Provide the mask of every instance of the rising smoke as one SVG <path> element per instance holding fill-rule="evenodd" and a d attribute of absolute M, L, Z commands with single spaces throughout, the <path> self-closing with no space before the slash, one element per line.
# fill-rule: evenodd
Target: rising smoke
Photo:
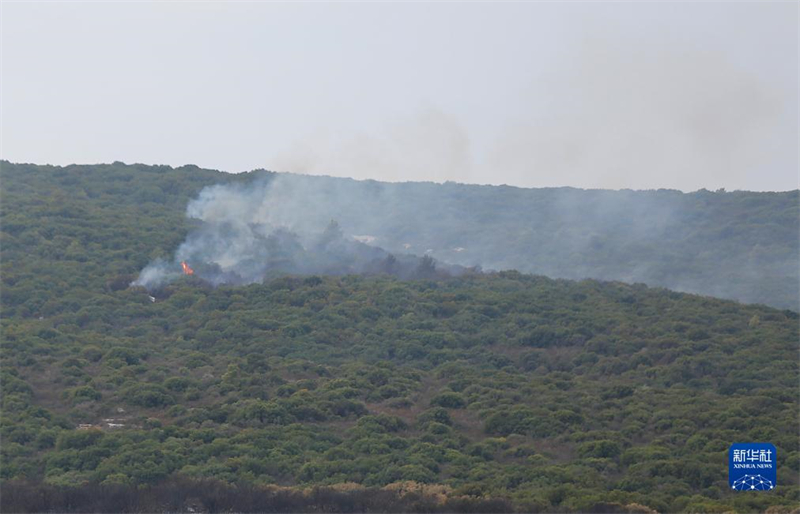
<path fill-rule="evenodd" d="M 276 274 L 388 274 L 404 278 L 431 277 L 447 273 L 456 275 L 470 268 L 501 270 L 513 269 L 558 278 L 619 280 L 667 287 L 671 289 L 796 308 L 798 280 L 797 192 L 760 194 L 700 191 L 688 194 L 673 190 L 639 191 L 582 190 L 569 188 L 528 189 L 457 184 L 391 183 L 259 171 L 224 184 L 207 187 L 187 206 L 187 215 L 197 226 L 177 249 L 172 261 L 154 261 L 143 270 L 135 284 L 152 289 L 182 276 L 180 262 L 185 261 L 196 271 L 194 276 L 216 285 L 257 283 Z M 769 235 L 762 231 L 766 218 L 771 222 Z M 742 223 L 743 216 L 751 217 L 759 223 Z"/>
<path fill-rule="evenodd" d="M 334 191 L 321 189 L 316 181 L 302 176 L 266 174 L 248 183 L 222 184 L 204 188 L 197 197 L 188 204 L 186 215 L 200 224 L 176 250 L 173 262 L 157 259 L 142 270 L 137 280 L 131 285 L 154 289 L 182 277 L 190 265 L 192 274 L 213 285 L 258 283 L 271 276 L 282 274 L 385 274 L 406 278 L 428 278 L 460 274 L 466 269 L 460 266 L 438 263 L 429 256 L 419 257 L 403 253 L 392 254 L 377 246 L 369 245 L 377 239 L 369 235 L 347 235 L 335 219 L 337 209 L 328 199 Z M 345 211 L 343 202 L 337 212 L 352 215 L 352 209 Z"/>

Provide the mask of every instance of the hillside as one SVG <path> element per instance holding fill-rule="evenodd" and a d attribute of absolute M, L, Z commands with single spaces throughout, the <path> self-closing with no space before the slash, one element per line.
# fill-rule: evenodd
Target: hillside
<path fill-rule="evenodd" d="M 68 242 L 89 243 L 97 261 L 105 260 L 115 273 L 135 275 L 157 257 L 170 260 L 197 221 L 184 216 L 189 201 L 238 213 L 253 223 L 270 222 L 287 226 L 301 234 L 320 233 L 334 218 L 346 236 L 354 236 L 394 254 L 428 255 L 441 262 L 494 270 L 512 269 L 556 278 L 618 280 L 796 310 L 800 309 L 800 191 L 773 193 L 736 192 L 620 191 L 557 189 L 529 189 L 455 184 L 409 183 L 397 184 L 260 172 L 231 175 L 190 166 L 181 168 L 121 164 L 56 167 L 3 163 L 4 232 L 14 248 L 33 260 L 44 249 L 69 262 Z M 41 232 L 34 220 L 17 220 L 24 206 L 31 215 L 54 222 L 58 237 Z M 128 239 L 121 233 L 108 233 L 111 219 L 134 237 L 124 252 L 115 252 L 111 241 Z M 73 272 L 89 282 L 98 276 L 96 271 L 73 265 Z M 216 184 L 233 184 L 212 190 L 198 198 L 202 188 Z"/>
<path fill-rule="evenodd" d="M 233 202 L 250 210 L 235 209 L 253 223 L 276 222 L 306 233 L 319 229 L 334 218 L 348 235 L 358 236 L 391 252 L 423 253 L 444 262 L 495 270 L 513 269 L 557 278 L 618 280 L 666 287 L 670 289 L 800 310 L 800 191 L 765 193 L 700 191 L 688 194 L 673 190 L 639 191 L 584 190 L 568 188 L 531 189 L 457 184 L 407 183 L 396 184 L 325 177 L 256 173 L 245 191 L 236 185 L 207 190 L 195 203 L 197 214 L 218 213 L 219 209 L 233 209 Z"/>
<path fill-rule="evenodd" d="M 421 484 L 451 502 L 429 510 L 612 511 L 752 511 L 800 504 L 800 446 L 796 434 L 798 414 L 798 313 L 618 282 L 556 280 L 512 271 L 408 280 L 387 276 L 285 276 L 254 284 L 213 287 L 197 276 L 182 277 L 154 291 L 128 286 L 153 259 L 170 258 L 198 223 L 183 216 L 189 200 L 222 178 L 244 184 L 253 176 L 230 176 L 199 169 L 116 165 L 58 168 L 2 164 L 2 233 L 2 502 L 25 497 L 24 479 L 39 487 L 110 488 L 118 500 L 135 487 L 174 487 L 211 479 L 209 491 L 235 484 L 240 488 L 333 486 L 335 491 L 396 491 Z M 727 450 L 732 442 L 771 441 L 778 449 L 778 487 L 770 494 L 734 493 L 727 488 Z M 774 209 L 796 194 L 700 193 L 694 196 L 668 192 L 712 205 L 720 199 L 761 214 L 765 228 Z M 764 235 L 764 248 L 797 249 L 771 231 Z M 421 188 L 463 188 L 471 194 L 483 189 L 464 186 L 406 185 Z M 336 218 L 347 231 L 349 217 Z"/>

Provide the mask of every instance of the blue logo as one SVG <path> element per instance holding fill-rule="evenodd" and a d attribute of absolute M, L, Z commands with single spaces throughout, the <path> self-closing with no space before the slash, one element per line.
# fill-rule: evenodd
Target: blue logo
<path fill-rule="evenodd" d="M 773 489 L 776 485 L 776 449 L 774 445 L 767 443 L 734 443 L 729 450 L 729 487 L 733 490 L 742 491 L 751 490 L 768 491 Z"/>

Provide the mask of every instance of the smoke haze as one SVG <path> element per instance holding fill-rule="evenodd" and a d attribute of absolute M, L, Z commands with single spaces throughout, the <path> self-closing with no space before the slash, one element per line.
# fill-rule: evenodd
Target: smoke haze
<path fill-rule="evenodd" d="M 180 264 L 185 262 L 195 270 L 193 274 L 214 285 L 256 283 L 276 274 L 290 273 L 305 274 L 385 274 L 406 278 L 430 278 L 462 274 L 465 270 L 461 266 L 436 263 L 430 256 L 419 257 L 401 252 L 394 255 L 378 247 L 367 244 L 376 240 L 375 236 L 344 234 L 335 218 L 338 214 L 352 220 L 352 210 L 345 209 L 344 196 L 339 197 L 340 204 L 332 203 L 330 194 L 335 193 L 312 178 L 292 175 L 262 175 L 251 182 L 217 185 L 204 188 L 197 197 L 188 204 L 186 215 L 199 223 L 178 248 L 173 263 L 160 258 L 147 266 L 132 285 L 155 289 L 183 276 Z"/>
<path fill-rule="evenodd" d="M 197 224 L 170 262 L 156 262 L 144 269 L 136 284 L 150 287 L 180 277 L 180 261 L 187 261 L 200 277 L 214 284 L 258 282 L 276 272 L 312 274 L 385 273 L 405 278 L 432 277 L 420 257 L 434 259 L 436 273 L 460 274 L 467 268 L 520 271 L 573 279 L 592 278 L 646 283 L 676 290 L 797 308 L 800 283 L 796 263 L 800 260 L 799 193 L 708 192 L 583 190 L 568 188 L 523 189 L 504 186 L 478 186 L 453 183 L 389 183 L 257 171 L 234 182 L 207 187 L 187 206 L 187 216 Z"/>

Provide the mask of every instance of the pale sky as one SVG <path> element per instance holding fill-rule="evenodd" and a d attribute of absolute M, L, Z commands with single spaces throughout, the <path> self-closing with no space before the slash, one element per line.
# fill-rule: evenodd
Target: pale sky
<path fill-rule="evenodd" d="M 785 190 L 798 188 L 798 2 L 780 2 L 341 3 L 189 2 L 2 2 L 2 158 L 12 161 L 56 164 L 113 162 L 180 165 L 190 164 L 237 173 L 255 168 L 393 181 L 428 180 L 541 187 L 718 189 Z"/>

